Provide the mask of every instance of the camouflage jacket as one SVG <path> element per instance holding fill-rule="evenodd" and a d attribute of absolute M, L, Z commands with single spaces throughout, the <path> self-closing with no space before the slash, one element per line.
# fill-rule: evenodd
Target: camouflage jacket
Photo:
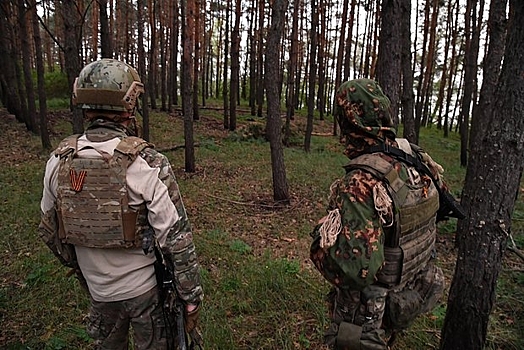
<path fill-rule="evenodd" d="M 314 239 L 311 249 L 311 258 L 317 268 L 329 282 L 340 288 L 360 290 L 380 279 L 381 283 L 387 280 L 392 286 L 413 276 L 419 269 L 423 268 L 433 247 L 436 232 L 435 223 L 435 214 L 438 207 L 438 194 L 430 178 L 420 174 L 413 168 L 385 154 L 377 154 L 374 161 L 391 166 L 391 179 L 382 179 L 372 167 L 364 165 L 347 166 L 345 176 L 337 180 L 331 185 L 327 215 L 321 219 L 311 234 Z M 399 244 L 412 244 L 414 239 L 427 243 L 417 245 L 417 249 L 405 248 L 404 271 L 411 270 L 404 276 L 402 265 L 403 256 L 390 247 L 398 250 Z M 382 280 L 384 270 L 390 275 Z M 386 262 L 392 270 L 384 269 Z M 415 266 L 415 260 L 421 261 L 419 265 Z M 396 237 L 397 241 L 392 243 L 392 237 Z M 394 187 L 398 187 L 399 192 L 395 192 Z M 358 156 L 352 163 L 357 162 Z"/>

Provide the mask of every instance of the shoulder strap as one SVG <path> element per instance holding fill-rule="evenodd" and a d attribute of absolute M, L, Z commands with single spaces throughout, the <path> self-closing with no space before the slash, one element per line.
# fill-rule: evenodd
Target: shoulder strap
<path fill-rule="evenodd" d="M 404 181 L 399 176 L 392 164 L 376 154 L 365 154 L 351 160 L 349 164 L 345 166 L 346 171 L 353 169 L 360 169 L 370 173 L 381 180 L 386 180 L 392 190 L 391 195 L 395 198 L 393 198 L 397 205 L 401 205 L 407 196 L 408 190 Z"/>
<path fill-rule="evenodd" d="M 416 156 L 411 155 L 398 148 L 390 146 L 386 144 L 378 144 L 367 149 L 367 153 L 375 153 L 379 152 L 387 154 L 406 164 L 414 167 L 418 171 L 428 176 L 434 184 L 439 194 L 440 203 L 439 210 L 437 213 L 437 221 L 443 220 L 449 217 L 454 217 L 460 219 L 464 219 L 466 216 L 464 210 L 451 194 L 447 191 L 443 189 L 433 175 L 429 168 L 422 161 L 418 155 L 418 151 L 415 152 Z"/>
<path fill-rule="evenodd" d="M 69 136 L 62 140 L 54 152 L 55 156 L 60 158 L 61 159 L 62 159 L 68 156 L 68 155 L 76 153 L 77 149 L 78 138 L 82 135 L 78 134 L 75 134 L 70 136 Z"/>
<path fill-rule="evenodd" d="M 123 138 L 116 147 L 114 150 L 129 157 L 131 162 L 135 160 L 139 153 L 146 148 L 154 148 L 154 145 L 146 141 L 141 138 L 133 136 L 129 136 Z"/>

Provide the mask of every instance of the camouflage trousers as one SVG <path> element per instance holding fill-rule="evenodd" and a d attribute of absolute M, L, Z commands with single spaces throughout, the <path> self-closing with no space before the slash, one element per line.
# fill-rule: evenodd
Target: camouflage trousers
<path fill-rule="evenodd" d="M 329 328 L 325 333 L 324 340 L 332 349 L 341 350 L 388 350 L 394 341 L 396 333 L 409 327 L 418 315 L 425 313 L 433 309 L 444 290 L 444 277 L 441 269 L 434 265 L 430 264 L 424 268 L 408 286 L 400 290 L 392 291 L 377 285 L 371 285 L 360 291 L 333 288 L 327 298 L 330 316 L 332 322 Z"/>
<path fill-rule="evenodd" d="M 327 300 L 329 304 L 329 312 L 332 323 L 328 330 L 325 332 L 324 341 L 330 348 L 338 350 L 383 350 L 388 349 L 385 332 L 381 327 L 386 305 L 387 289 L 373 285 L 366 287 L 363 291 L 345 290 L 334 288 L 328 295 Z"/>
<path fill-rule="evenodd" d="M 94 349 L 99 350 L 127 350 L 129 345 L 129 336 L 132 332 L 132 336 L 135 350 L 164 350 L 168 348 L 169 334 L 166 328 L 166 320 L 164 317 L 163 309 L 159 299 L 158 289 L 156 287 L 151 290 L 137 297 L 126 300 L 114 302 L 99 302 L 92 300 L 87 325 L 87 332 L 94 341 Z"/>

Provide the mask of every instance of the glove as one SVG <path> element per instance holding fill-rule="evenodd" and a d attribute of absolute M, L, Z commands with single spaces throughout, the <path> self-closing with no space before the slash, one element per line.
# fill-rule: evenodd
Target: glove
<path fill-rule="evenodd" d="M 192 311 L 188 311 L 186 307 L 185 312 L 185 329 L 187 333 L 190 333 L 197 327 L 200 309 L 200 304 L 198 304 Z"/>

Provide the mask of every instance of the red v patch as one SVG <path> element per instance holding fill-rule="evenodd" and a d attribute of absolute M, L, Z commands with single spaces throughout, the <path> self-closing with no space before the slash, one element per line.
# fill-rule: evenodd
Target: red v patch
<path fill-rule="evenodd" d="M 76 192 L 80 192 L 82 190 L 85 178 L 87 173 L 85 170 L 81 170 L 77 175 L 77 173 L 74 169 L 70 169 L 70 181 L 72 189 Z"/>

